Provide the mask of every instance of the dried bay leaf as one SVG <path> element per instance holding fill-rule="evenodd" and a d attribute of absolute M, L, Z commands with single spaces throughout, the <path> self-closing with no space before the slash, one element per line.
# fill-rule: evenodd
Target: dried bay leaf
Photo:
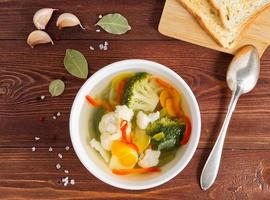
<path fill-rule="evenodd" d="M 86 59 L 83 54 L 76 50 L 72 49 L 67 49 L 66 52 L 64 60 L 64 65 L 66 69 L 70 74 L 74 76 L 82 79 L 86 79 L 88 75 L 88 64 Z"/>
<path fill-rule="evenodd" d="M 97 25 L 104 29 L 105 31 L 109 33 L 118 35 L 123 34 L 130 30 L 131 28 L 129 24 L 128 23 L 127 19 L 125 17 L 118 13 L 113 13 L 115 14 L 108 14 L 102 17 L 96 24 Z"/>
<path fill-rule="evenodd" d="M 49 87 L 49 91 L 52 96 L 57 96 L 61 95 L 64 91 L 65 87 L 65 85 L 63 81 L 59 79 L 55 79 L 57 80 L 53 80 L 50 84 Z"/>

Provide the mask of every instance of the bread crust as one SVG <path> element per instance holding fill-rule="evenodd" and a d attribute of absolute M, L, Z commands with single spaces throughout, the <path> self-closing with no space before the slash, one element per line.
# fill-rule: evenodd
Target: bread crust
<path fill-rule="evenodd" d="M 230 48 L 231 47 L 227 47 L 222 44 L 218 38 L 218 37 L 215 36 L 215 34 L 213 34 L 204 22 L 202 18 L 198 15 L 197 14 L 194 10 L 187 5 L 183 0 L 179 0 L 179 1 L 184 8 L 188 11 L 194 16 L 196 20 L 203 29 L 216 41 L 216 43 L 222 47 L 226 48 Z"/>
<path fill-rule="evenodd" d="M 270 6 L 270 2 L 266 4 L 262 7 L 256 12 L 252 15 L 251 15 L 249 19 L 245 21 L 246 22 L 242 24 L 240 28 L 240 29 L 253 22 L 256 18 L 258 16 L 266 9 Z M 226 19 L 225 15 L 215 2 L 214 0 L 209 0 L 209 1 L 212 6 L 216 11 L 218 14 L 225 29 L 230 30 L 230 28 L 226 26 Z"/>
<path fill-rule="evenodd" d="M 223 45 L 218 38 L 207 26 L 201 17 L 191 8 L 183 1 L 185 0 L 178 0 L 184 8 L 190 12 L 195 18 L 199 24 L 221 47 L 226 48 L 233 48 L 237 42 L 238 42 L 241 37 L 241 36 L 253 21 L 265 10 L 270 6 L 270 3 L 264 6 L 247 20 L 239 29 L 239 31 L 237 31 L 237 34 L 233 42 L 227 46 Z M 228 31 L 229 30 L 225 29 L 226 30 Z"/>

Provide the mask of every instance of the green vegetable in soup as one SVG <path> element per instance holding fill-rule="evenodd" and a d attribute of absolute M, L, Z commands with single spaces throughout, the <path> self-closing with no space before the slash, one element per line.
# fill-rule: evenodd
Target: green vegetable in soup
<path fill-rule="evenodd" d="M 161 167 L 173 160 L 175 158 L 176 150 L 171 150 L 173 151 L 162 151 L 160 156 L 159 158 L 159 162 L 157 166 L 157 167 Z"/>
<path fill-rule="evenodd" d="M 103 115 L 106 114 L 106 110 L 102 107 L 99 107 L 96 112 L 94 116 L 93 123 L 94 127 L 95 135 L 94 134 L 95 139 L 99 141 L 100 139 L 100 134 L 101 134 L 99 130 L 99 124 Z"/>
<path fill-rule="evenodd" d="M 124 90 L 123 97 L 123 101 L 122 103 L 126 105 L 130 108 L 134 110 L 141 110 L 147 112 L 153 112 L 155 109 L 159 101 L 158 90 L 149 80 L 149 79 L 151 75 L 145 72 L 138 72 L 134 77 L 130 78 Z"/>
<path fill-rule="evenodd" d="M 160 113 L 160 118 L 162 118 L 168 116 L 168 114 L 165 108 L 163 108 L 159 111 Z"/>
<path fill-rule="evenodd" d="M 152 136 L 151 144 L 159 150 L 170 150 L 180 146 L 180 141 L 182 138 L 185 131 L 185 124 L 181 123 L 177 120 L 171 119 L 167 117 L 164 117 L 150 124 L 146 129 L 146 133 Z M 163 139 L 157 140 L 155 139 L 155 135 L 161 133 L 161 131 L 164 135 Z"/>
<path fill-rule="evenodd" d="M 119 85 L 119 83 L 123 80 L 127 80 L 135 75 L 135 73 L 133 72 L 125 72 L 127 73 L 122 73 L 114 77 L 112 80 L 109 93 L 109 103 L 113 105 L 116 105 L 118 103 L 117 100 L 117 92 Z"/>
<path fill-rule="evenodd" d="M 158 141 L 162 140 L 165 136 L 166 135 L 162 132 L 156 134 L 151 138 L 153 139 L 157 141 Z"/>

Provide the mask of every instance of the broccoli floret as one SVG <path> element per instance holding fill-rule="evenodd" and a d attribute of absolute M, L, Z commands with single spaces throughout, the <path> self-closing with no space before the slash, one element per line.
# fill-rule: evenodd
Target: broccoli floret
<path fill-rule="evenodd" d="M 154 86 L 154 85 L 150 83 L 149 78 L 151 75 L 145 72 L 138 72 L 134 77 L 130 78 L 124 90 L 123 97 L 123 101 L 122 103 L 126 105 L 130 108 L 134 110 L 141 110 L 146 112 L 150 112 L 154 111 L 159 101 L 158 92 L 158 91 Z"/>
<path fill-rule="evenodd" d="M 151 143 L 159 150 L 170 150 L 175 148 L 179 146 L 180 145 L 180 141 L 182 138 L 185 131 L 185 124 L 173 119 L 171 119 L 167 117 L 164 117 L 150 124 L 146 129 L 146 133 L 152 136 L 158 133 L 163 132 L 165 137 L 160 140 L 151 139 Z"/>

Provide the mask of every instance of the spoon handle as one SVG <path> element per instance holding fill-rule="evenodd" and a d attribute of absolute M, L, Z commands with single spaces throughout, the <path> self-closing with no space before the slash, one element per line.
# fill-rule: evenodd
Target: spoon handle
<path fill-rule="evenodd" d="M 227 113 L 224 122 L 214 146 L 206 162 L 202 172 L 200 180 L 201 188 L 205 191 L 211 187 L 215 180 L 216 179 L 220 163 L 223 146 L 228 126 L 233 112 L 235 108 L 237 102 L 241 94 L 241 91 L 238 87 L 233 93 L 232 97 L 229 104 Z"/>

